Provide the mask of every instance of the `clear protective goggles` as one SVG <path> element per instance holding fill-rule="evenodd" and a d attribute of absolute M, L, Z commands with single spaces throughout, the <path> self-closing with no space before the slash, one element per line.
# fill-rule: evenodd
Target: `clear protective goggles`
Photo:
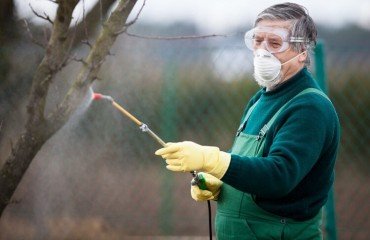
<path fill-rule="evenodd" d="M 283 28 L 271 27 L 256 27 L 246 32 L 244 39 L 246 46 L 253 51 L 259 48 L 263 48 L 272 53 L 279 53 L 284 51 L 288 49 L 290 43 L 308 43 L 303 37 L 290 37 L 290 33 L 288 29 Z"/>

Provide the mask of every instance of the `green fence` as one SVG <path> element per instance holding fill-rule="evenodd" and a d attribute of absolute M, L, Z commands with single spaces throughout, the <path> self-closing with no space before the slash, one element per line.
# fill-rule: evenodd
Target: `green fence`
<path fill-rule="evenodd" d="M 315 70 L 316 80 L 318 81 L 319 85 L 324 92 L 328 93 L 327 89 L 328 87 L 327 80 L 326 67 L 324 45 L 320 40 L 317 45 L 314 52 L 315 60 Z M 329 194 L 328 200 L 326 204 L 324 210 L 325 218 L 325 222 L 324 227 L 326 231 L 326 235 L 328 240 L 336 240 L 337 238 L 336 224 L 335 213 L 335 204 L 334 193 L 333 188 L 331 188 Z"/>
<path fill-rule="evenodd" d="M 25 236 L 29 239 L 50 239 L 54 236 L 61 236 L 66 238 L 119 239 L 126 235 L 153 236 L 208 236 L 207 207 L 205 203 L 195 203 L 190 196 L 190 174 L 173 173 L 166 170 L 163 160 L 155 156 L 154 152 L 159 146 L 148 136 L 140 131 L 135 125 L 105 102 L 96 102 L 80 112 L 55 136 L 43 148 L 31 166 L 26 178 L 30 180 L 19 188 L 18 195 L 23 197 L 19 204 L 9 207 L 4 214 L 1 234 L 7 239 Z M 202 144 L 219 146 L 223 151 L 230 148 L 243 110 L 248 100 L 259 89 L 252 78 L 252 56 L 241 42 L 219 42 L 215 40 L 179 41 L 173 42 L 124 39 L 113 50 L 116 54 L 104 64 L 101 76 L 104 80 L 94 85 L 93 89 L 112 96 L 166 141 L 190 140 Z M 326 57 L 314 61 L 312 72 L 318 71 L 315 65 L 323 66 L 325 60 L 328 93 L 338 112 L 342 127 L 342 137 L 340 151 L 336 167 L 336 179 L 333 198 L 336 204 L 327 206 L 326 233 L 333 240 L 336 233 L 339 239 L 365 239 L 369 235 L 370 189 L 367 185 L 370 180 L 369 125 L 370 47 L 359 49 L 339 49 L 328 44 L 325 47 Z M 67 77 L 70 72 L 74 72 L 74 65 L 62 73 Z M 16 233 L 12 230 L 15 225 L 18 229 Z"/>

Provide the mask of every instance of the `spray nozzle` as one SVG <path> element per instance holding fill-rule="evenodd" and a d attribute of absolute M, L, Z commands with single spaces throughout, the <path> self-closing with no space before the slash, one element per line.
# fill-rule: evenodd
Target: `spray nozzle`
<path fill-rule="evenodd" d="M 93 93 L 92 99 L 95 100 L 102 100 L 100 99 L 111 101 L 109 102 L 113 102 L 113 98 L 110 96 L 105 95 L 98 93 Z"/>

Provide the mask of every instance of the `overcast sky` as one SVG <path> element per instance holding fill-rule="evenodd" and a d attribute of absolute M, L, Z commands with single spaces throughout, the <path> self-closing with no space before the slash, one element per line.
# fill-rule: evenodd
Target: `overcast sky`
<path fill-rule="evenodd" d="M 216 33 L 226 33 L 233 30 L 235 27 L 252 24 L 258 13 L 267 7 L 285 1 L 255 0 L 254 1 L 248 0 L 147 0 L 145 7 L 138 21 L 144 22 L 161 23 L 165 24 L 177 21 L 189 21 L 198 25 L 202 31 Z M 302 5 L 306 7 L 313 18 L 315 22 L 330 24 L 337 27 L 347 23 L 356 23 L 370 30 L 370 0 L 291 0 L 294 2 Z M 40 12 L 45 12 L 52 17 L 55 11 L 55 4 L 51 3 L 47 0 L 16 0 L 20 18 L 30 16 L 31 12 L 29 6 L 30 2 L 34 9 Z M 98 0 L 85 0 L 86 9 Z M 143 0 L 139 0 L 134 10 L 136 13 L 143 1 Z M 81 11 L 75 10 L 75 20 L 81 13 Z"/>

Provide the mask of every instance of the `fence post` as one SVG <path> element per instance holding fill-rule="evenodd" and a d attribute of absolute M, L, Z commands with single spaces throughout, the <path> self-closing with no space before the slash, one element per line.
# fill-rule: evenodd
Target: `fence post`
<path fill-rule="evenodd" d="M 162 98 L 163 104 L 161 110 L 161 119 L 160 132 L 163 139 L 167 142 L 175 141 L 177 137 L 177 132 L 176 119 L 177 115 L 176 108 L 176 88 L 177 82 L 176 67 L 174 63 L 175 62 L 170 59 L 166 64 L 164 68 L 164 80 L 162 92 Z M 171 235 L 173 231 L 173 225 L 174 221 L 173 214 L 173 184 L 173 174 L 165 168 L 162 178 L 161 188 L 162 188 L 161 197 L 162 195 L 160 210 L 160 225 L 161 233 L 165 235 Z"/>
<path fill-rule="evenodd" d="M 315 66 L 316 78 L 321 89 L 326 93 L 328 93 L 328 88 L 326 74 L 325 61 L 324 44 L 322 41 L 318 41 L 314 51 L 315 55 Z M 329 192 L 328 200 L 325 206 L 326 223 L 325 226 L 326 231 L 328 240 L 337 240 L 336 224 L 335 213 L 334 188 L 334 183 L 332 187 Z"/>

